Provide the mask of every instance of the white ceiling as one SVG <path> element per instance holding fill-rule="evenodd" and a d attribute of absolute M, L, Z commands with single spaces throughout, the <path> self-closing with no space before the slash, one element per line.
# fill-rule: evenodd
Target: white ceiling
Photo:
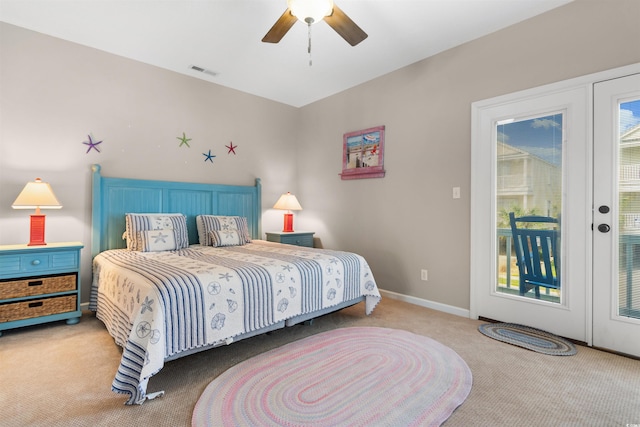
<path fill-rule="evenodd" d="M 191 76 L 297 107 L 308 104 L 443 51 L 565 4 L 573 0 L 336 0 L 336 4 L 370 36 L 353 48 L 323 21 L 312 26 L 312 67 L 307 52 L 307 25 L 298 21 L 278 44 L 262 43 L 261 39 L 286 9 L 286 0 L 0 0 L 0 20 L 5 22 Z M 192 64 L 218 73 L 214 76 L 191 70 Z"/>

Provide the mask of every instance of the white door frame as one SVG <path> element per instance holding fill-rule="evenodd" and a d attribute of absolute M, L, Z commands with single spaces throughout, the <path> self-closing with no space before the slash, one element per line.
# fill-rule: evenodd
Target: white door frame
<path fill-rule="evenodd" d="M 470 318 L 478 319 L 479 309 L 478 304 L 480 293 L 485 291 L 488 283 L 493 275 L 494 264 L 485 256 L 493 257 L 488 243 L 493 240 L 486 237 L 488 227 L 495 222 L 495 217 L 490 217 L 488 206 L 492 201 L 486 199 L 486 177 L 482 175 L 486 168 L 486 162 L 491 160 L 488 153 L 482 150 L 483 145 L 480 139 L 486 135 L 485 123 L 481 120 L 481 111 L 492 107 L 535 98 L 540 96 L 582 88 L 587 95 L 585 100 L 587 112 L 585 133 L 587 152 L 584 157 L 590 166 L 593 162 L 592 152 L 593 146 L 593 83 L 640 72 L 640 63 L 576 78 L 515 93 L 472 103 L 472 131 L 471 140 L 472 144 L 471 181 L 471 210 L 470 305 Z M 591 263 L 593 250 L 591 244 L 587 244 L 584 250 L 585 262 L 588 267 L 585 273 L 585 305 L 584 310 L 585 342 L 592 346 L 593 331 L 592 326 L 592 306 L 593 296 Z M 589 218 L 593 219 L 592 204 L 592 173 L 590 173 L 591 178 L 587 178 L 587 190 L 584 196 L 587 202 L 583 209 L 588 210 Z M 585 237 L 587 242 L 592 242 L 591 234 Z"/>

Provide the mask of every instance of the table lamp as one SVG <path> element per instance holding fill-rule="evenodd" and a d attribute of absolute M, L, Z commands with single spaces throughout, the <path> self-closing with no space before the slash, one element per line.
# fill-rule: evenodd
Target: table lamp
<path fill-rule="evenodd" d="M 284 223 L 283 232 L 293 232 L 293 214 L 289 211 L 296 210 L 302 210 L 301 206 L 294 195 L 289 192 L 281 196 L 273 207 L 275 209 L 288 210 L 289 212 L 284 214 Z"/>
<path fill-rule="evenodd" d="M 45 215 L 40 213 L 40 209 L 60 209 L 62 206 L 53 192 L 50 185 L 39 178 L 36 178 L 35 182 L 28 182 L 22 191 L 12 205 L 13 209 L 35 209 L 35 214 L 31 214 L 30 227 L 30 241 L 27 246 L 46 245 L 44 237 L 45 235 Z"/>

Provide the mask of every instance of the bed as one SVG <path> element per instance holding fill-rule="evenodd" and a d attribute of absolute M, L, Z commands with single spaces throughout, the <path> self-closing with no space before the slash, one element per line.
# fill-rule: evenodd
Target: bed
<path fill-rule="evenodd" d="M 121 361 L 112 384 L 112 391 L 129 395 L 126 404 L 140 404 L 164 392 L 147 393 L 148 380 L 163 368 L 167 361 L 281 328 L 294 325 L 363 301 L 366 315 L 371 313 L 381 298 L 368 264 L 361 256 L 347 252 L 287 245 L 261 240 L 261 184 L 259 178 L 250 186 L 173 182 L 103 177 L 99 165 L 93 165 L 92 202 L 92 243 L 93 273 L 90 308 L 104 324 L 116 343 L 123 349 Z"/>

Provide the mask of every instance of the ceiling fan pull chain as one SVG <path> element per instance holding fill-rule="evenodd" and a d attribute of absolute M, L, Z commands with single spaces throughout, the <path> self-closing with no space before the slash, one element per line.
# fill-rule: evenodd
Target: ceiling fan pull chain
<path fill-rule="evenodd" d="M 308 22 L 308 44 L 309 62 L 309 66 L 312 66 L 311 46 L 311 23 L 313 22 Z"/>

